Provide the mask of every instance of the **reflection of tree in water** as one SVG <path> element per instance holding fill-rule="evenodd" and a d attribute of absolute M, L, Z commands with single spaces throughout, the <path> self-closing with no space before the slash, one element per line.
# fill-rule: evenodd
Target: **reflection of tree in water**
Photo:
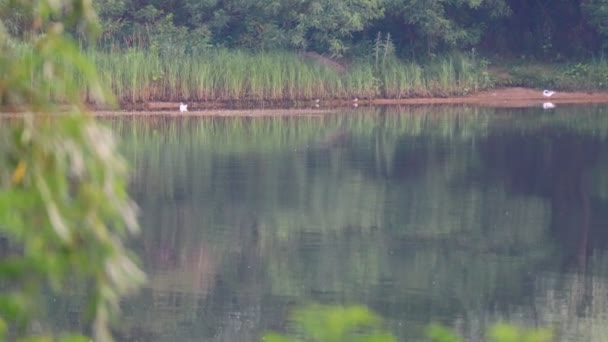
<path fill-rule="evenodd" d="M 470 155 L 470 150 L 446 139 L 435 144 L 427 142 L 417 147 L 417 138 L 401 139 L 394 157 L 395 168 L 390 174 L 406 183 L 409 178 L 412 183 L 400 188 L 393 182 L 391 187 L 401 203 L 412 202 L 401 209 L 395 222 L 411 222 L 399 228 L 402 232 L 410 227 L 447 227 L 445 239 L 424 228 L 404 234 L 403 243 L 415 247 L 414 240 L 425 241 L 428 246 L 442 246 L 447 250 L 459 250 L 470 257 L 459 271 L 452 259 L 447 269 L 435 273 L 441 275 L 450 275 L 443 280 L 451 283 L 451 292 L 458 292 L 460 277 L 452 272 L 464 272 L 472 275 L 492 273 L 501 267 L 487 258 L 488 253 L 497 257 L 511 257 L 505 264 L 513 264 L 512 257 L 527 255 L 527 264 L 504 273 L 509 277 L 519 274 L 519 279 L 495 278 L 501 282 L 494 290 L 479 288 L 480 284 L 492 284 L 487 280 L 470 282 L 456 299 L 456 306 L 450 305 L 439 311 L 445 313 L 461 305 L 476 303 L 474 297 L 462 302 L 468 292 L 489 298 L 500 298 L 500 289 L 511 283 L 510 292 L 518 285 L 531 294 L 523 297 L 534 300 L 532 295 L 543 297 L 547 288 L 533 290 L 529 283 L 545 278 L 527 272 L 542 270 L 566 271 L 576 269 L 583 271 L 590 267 L 588 258 L 593 255 L 606 255 L 602 247 L 607 243 L 604 216 L 606 203 L 599 189 L 593 189 L 591 184 L 597 184 L 601 152 L 605 145 L 599 135 L 575 133 L 567 129 L 554 129 L 543 131 L 501 133 L 489 133 L 486 138 L 476 142 L 480 152 L 477 157 Z M 578 277 L 563 289 L 564 293 L 573 293 L 567 304 L 571 309 L 569 319 L 577 328 L 588 319 L 597 323 L 598 315 L 584 316 L 588 310 L 598 311 L 599 305 L 580 311 L 589 304 L 590 288 L 604 288 L 604 278 L 594 279 L 590 274 Z M 480 215 L 471 222 L 438 221 L 428 225 L 429 217 L 449 218 L 451 209 L 459 214 L 451 217 L 467 221 L 467 206 L 461 202 L 471 201 L 471 209 L 481 210 Z M 506 297 L 501 305 L 501 314 L 519 311 L 510 297 Z M 534 314 L 527 313 L 525 323 L 534 322 L 541 324 L 557 323 Z M 490 317 L 486 314 L 471 316 L 466 324 L 472 327 L 477 325 L 477 337 L 483 331 L 474 317 Z M 551 235 L 560 247 L 554 248 L 543 241 L 543 235 Z M 423 188 L 432 194 L 416 193 L 417 184 L 424 183 L 426 179 L 433 179 Z M 538 214 L 519 221 L 507 220 L 506 216 L 525 218 L 525 212 Z M 544 257 L 536 265 L 529 263 L 533 254 Z M 468 193 L 460 193 L 456 190 L 464 180 Z M 430 260 L 443 253 L 428 253 L 426 259 Z M 476 258 L 485 258 L 475 271 Z M 551 267 L 558 259 L 565 267 Z M 422 222 L 416 222 L 417 213 L 422 213 Z M 433 285 L 438 283 L 435 277 L 426 284 Z M 459 253 L 447 253 L 446 257 L 453 258 Z M 383 303 L 382 308 L 390 307 L 392 303 Z M 458 198 L 449 198 L 453 193 L 458 193 Z M 437 272 L 439 263 L 431 267 Z M 479 191 L 470 191 L 471 185 Z M 545 219 L 542 213 L 551 213 Z M 396 307 L 408 306 L 404 302 Z M 497 197 L 497 192 L 506 191 Z M 533 202 L 539 204 L 535 210 Z M 483 228 L 476 232 L 476 227 Z"/>
<path fill-rule="evenodd" d="M 143 303 L 137 303 L 132 306 L 145 306 L 149 309 L 137 313 L 137 317 L 124 327 L 125 336 L 138 340 L 148 335 L 157 340 L 171 340 L 179 336 L 185 340 L 203 336 L 212 341 L 231 341 L 235 335 L 256 337 L 259 318 L 259 303 L 250 301 L 250 296 L 240 295 L 259 292 L 259 269 L 257 260 L 257 223 L 251 215 L 239 214 L 237 209 L 223 214 L 229 227 L 220 234 L 221 241 L 211 233 L 205 224 L 208 213 L 191 200 L 192 191 L 180 195 L 185 201 L 167 201 L 165 206 L 160 202 L 153 207 L 143 224 L 154 229 L 147 232 L 143 242 L 143 257 L 150 275 L 147 289 L 140 298 Z"/>
<path fill-rule="evenodd" d="M 535 277 L 534 317 L 528 320 L 537 324 L 554 326 L 558 330 L 560 339 L 565 341 L 576 340 L 600 341 L 605 338 L 604 318 L 606 314 L 606 301 L 608 290 L 606 278 L 606 245 L 608 241 L 606 233 L 606 199 L 597 185 L 605 173 L 601 167 L 606 164 L 605 156 L 606 142 L 601 136 L 577 133 L 567 129 L 539 131 L 525 134 L 490 135 L 482 146 L 482 157 L 489 172 L 501 182 L 505 182 L 512 193 L 527 196 L 533 196 L 544 199 L 550 206 L 550 236 L 558 245 L 552 258 L 556 261 L 548 262 Z M 507 318 L 517 321 L 517 313 Z"/>
<path fill-rule="evenodd" d="M 294 305 L 312 301 L 367 304 L 384 314 L 400 336 L 414 337 L 429 320 L 457 325 L 461 331 L 475 331 L 468 336 L 480 336 L 487 325 L 502 317 L 526 317 L 525 322 L 551 322 L 544 318 L 554 306 L 538 304 L 557 285 L 546 280 L 541 271 L 563 271 L 554 264 L 578 265 L 582 249 L 587 264 L 596 257 L 588 246 L 596 243 L 602 217 L 602 197 L 597 189 L 581 191 L 590 180 L 596 181 L 603 144 L 593 138 L 557 130 L 510 131 L 489 125 L 478 117 L 439 115 L 328 118 L 323 121 L 268 120 L 197 122 L 181 126 L 180 121 L 169 121 L 166 135 L 132 140 L 145 142 L 134 158 L 139 167 L 134 189 L 144 210 L 143 258 L 153 273 L 153 288 L 146 291 L 134 323 L 167 336 L 202 337 L 219 341 L 254 336 L 261 329 L 283 329 L 285 312 Z M 588 227 L 588 239 L 581 238 L 581 227 Z"/>
<path fill-rule="evenodd" d="M 600 161 L 601 141 L 595 137 L 562 131 L 549 131 L 525 135 L 491 136 L 483 146 L 482 155 L 489 172 L 507 183 L 513 193 L 544 198 L 551 204 L 551 229 L 553 236 L 562 246 L 559 257 L 565 262 L 565 266 L 575 266 L 583 271 L 587 266 L 587 258 L 593 252 L 591 243 L 600 246 L 607 242 L 603 226 L 605 208 L 607 204 L 605 200 L 595 195 L 591 179 Z"/>

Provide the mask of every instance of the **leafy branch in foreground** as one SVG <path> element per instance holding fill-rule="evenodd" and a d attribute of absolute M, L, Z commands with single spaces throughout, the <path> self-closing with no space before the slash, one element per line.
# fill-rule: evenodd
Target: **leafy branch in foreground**
<path fill-rule="evenodd" d="M 18 117 L 0 128 L 0 237 L 5 244 L 0 247 L 0 285 L 3 291 L 0 297 L 0 339 L 17 339 L 33 335 L 32 323 L 40 321 L 43 293 L 48 288 L 57 293 L 65 293 L 64 289 L 84 288 L 85 295 L 90 299 L 93 337 L 96 341 L 112 341 L 109 325 L 110 317 L 118 311 L 119 300 L 143 282 L 145 276 L 133 261 L 123 243 L 126 238 L 138 231 L 136 206 L 126 192 L 127 167 L 117 148 L 111 132 L 85 113 L 78 84 L 74 78 L 77 74 L 86 84 L 93 99 L 99 103 L 112 103 L 111 95 L 100 85 L 94 65 L 86 59 L 66 32 L 88 36 L 95 30 L 95 16 L 89 0 L 42 0 L 18 2 L 31 18 L 30 33 L 20 38 L 11 36 L 0 21 L 0 98 L 0 107 L 18 113 Z M 55 338 L 47 331 L 35 331 L 46 340 Z M 16 49 L 28 46 L 26 56 Z"/>

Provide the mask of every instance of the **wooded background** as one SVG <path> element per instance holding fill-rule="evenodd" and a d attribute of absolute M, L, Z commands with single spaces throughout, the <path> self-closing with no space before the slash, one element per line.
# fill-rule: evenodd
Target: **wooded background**
<path fill-rule="evenodd" d="M 215 46 L 246 48 L 257 50 L 287 49 L 318 52 L 335 56 L 365 56 L 376 39 L 390 37 L 395 46 L 398 57 L 418 58 L 454 50 L 474 50 L 488 55 L 512 57 L 528 56 L 554 61 L 595 57 L 602 57 L 608 38 L 608 0 L 340 0 L 100 0 L 95 2 L 103 27 L 102 43 L 107 46 L 164 48 L 168 45 L 194 52 Z M 2 11 L 7 29 L 17 32 L 28 23 L 26 11 L 16 15 L 14 9 L 10 12 Z"/>

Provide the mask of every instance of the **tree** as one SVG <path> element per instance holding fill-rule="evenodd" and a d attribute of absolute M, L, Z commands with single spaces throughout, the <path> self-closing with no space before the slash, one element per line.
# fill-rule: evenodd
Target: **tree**
<path fill-rule="evenodd" d="M 520 55 L 531 55 L 548 59 L 553 59 L 560 56 L 573 57 L 581 57 L 597 51 L 597 42 L 596 33 L 583 16 L 582 7 L 584 1 L 576 0 L 541 0 L 537 1 L 515 0 L 507 0 L 508 5 L 512 13 L 509 17 L 493 26 L 493 30 L 487 32 L 486 38 L 487 46 L 492 50 L 504 53 Z M 502 43 L 496 44 L 497 41 Z"/>
<path fill-rule="evenodd" d="M 582 2 L 582 9 L 584 14 L 588 19 L 590 25 L 595 28 L 601 37 L 601 48 L 603 53 L 608 46 L 608 0 L 589 0 Z"/>
<path fill-rule="evenodd" d="M 353 33 L 364 30 L 373 20 L 381 17 L 385 13 L 380 0 L 364 0 L 346 1 L 334 0 L 318 1 L 312 0 L 302 2 L 296 1 L 301 4 L 299 8 L 288 1 L 284 3 L 285 9 L 285 17 L 291 21 L 290 40 L 294 46 L 305 49 L 309 46 L 320 52 L 328 51 L 334 56 L 341 56 L 347 49 L 350 38 Z"/>
<path fill-rule="evenodd" d="M 496 20 L 509 14 L 510 10 L 504 0 L 432 0 L 428 1 L 406 0 L 386 0 L 386 17 L 374 29 L 389 32 L 398 45 L 408 52 L 422 51 L 427 53 L 432 53 L 438 50 L 447 50 L 472 46 L 478 43 L 481 39 L 489 22 Z"/>
<path fill-rule="evenodd" d="M 288 48 L 305 50 L 310 48 L 320 52 L 329 52 L 335 55 L 339 55 L 347 50 L 352 33 L 360 31 L 367 27 L 373 19 L 378 19 L 383 13 L 382 0 L 355 0 L 349 1 L 327 0 L 290 0 L 286 1 L 244 0 L 228 0 L 224 1 L 212 0 L 186 0 L 181 3 L 152 1 L 124 0 L 103 0 L 100 4 L 102 22 L 106 33 L 111 36 L 118 33 L 135 32 L 150 33 L 148 29 L 144 30 L 138 29 L 138 25 L 148 25 L 145 27 L 157 27 L 150 24 L 163 21 L 163 31 L 169 31 L 169 23 L 178 28 L 185 27 L 196 34 L 187 37 L 189 44 L 196 43 L 197 39 L 211 40 L 214 44 L 232 47 L 244 47 L 256 50 L 283 49 Z"/>
<path fill-rule="evenodd" d="M 74 80 L 78 77 L 86 80 L 90 98 L 99 103 L 111 103 L 111 97 L 99 82 L 95 69 L 79 50 L 74 40 L 66 32 L 90 38 L 96 31 L 95 14 L 88 0 L 58 0 L 18 1 L 2 1 L 3 8 L 18 8 L 28 14 L 20 24 L 27 34 L 17 35 L 6 29 L 4 15 L 0 17 L 0 102 L 3 111 L 10 110 L 17 113 L 17 120 L 1 127 L 0 139 L 0 237 L 5 244 L 1 247 L 0 269 L 3 291 L 0 295 L 0 338 L 28 336 L 31 322 L 36 319 L 43 289 L 50 288 L 57 293 L 76 284 L 85 284 L 92 309 L 92 335 L 96 341 L 111 341 L 108 319 L 118 310 L 119 299 L 143 282 L 144 276 L 123 246 L 124 239 L 137 231 L 136 207 L 126 192 L 126 166 L 116 147 L 111 132 L 85 113 L 80 89 Z"/>

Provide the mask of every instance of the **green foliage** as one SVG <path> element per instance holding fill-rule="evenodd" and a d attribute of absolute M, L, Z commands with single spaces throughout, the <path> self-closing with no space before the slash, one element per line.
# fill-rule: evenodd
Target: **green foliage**
<path fill-rule="evenodd" d="M 431 342 L 460 342 L 461 338 L 458 336 L 451 330 L 441 325 L 436 324 L 432 324 L 427 327 L 426 333 L 428 338 Z"/>
<path fill-rule="evenodd" d="M 0 106 L 18 112 L 18 119 L 9 127 L 0 127 L 0 238 L 8 242 L 8 247 L 1 250 L 0 269 L 3 291 L 0 297 L 0 330 L 15 338 L 23 337 L 27 340 L 52 340 L 53 336 L 28 337 L 30 323 L 39 317 L 43 291 L 48 288 L 57 293 L 70 293 L 65 290 L 85 285 L 91 308 L 93 337 L 98 341 L 111 341 L 109 326 L 111 315 L 117 312 L 121 297 L 136 288 L 143 281 L 144 275 L 133 262 L 122 243 L 126 237 L 137 232 L 136 207 L 126 193 L 126 166 L 117 149 L 111 132 L 83 113 L 81 87 L 88 87 L 90 99 L 98 103 L 112 103 L 109 93 L 101 86 L 94 65 L 83 55 L 65 31 L 77 32 L 87 38 L 95 29 L 95 15 L 88 1 L 81 0 L 21 2 L 22 7 L 32 16 L 31 29 L 22 37 L 9 34 L 0 21 L 0 76 Z M 63 341 L 79 341 L 85 338 L 67 335 L 57 338 Z"/>
<path fill-rule="evenodd" d="M 605 49 L 608 47 L 608 0 L 590 0 L 582 2 L 581 6 L 584 14 L 589 18 L 589 22 L 597 31 L 603 38 L 602 42 L 603 44 L 602 48 Z"/>
<path fill-rule="evenodd" d="M 326 1 L 313 1 L 308 1 L 305 11 L 297 12 L 290 11 L 289 17 L 298 18 L 294 23 L 295 41 L 301 42 L 299 47 L 305 48 L 309 45 L 318 45 L 316 50 L 327 51 L 333 56 L 340 56 L 347 51 L 347 47 L 345 41 L 352 33 L 363 30 L 366 26 L 368 22 L 381 16 L 383 12 L 380 0 L 372 0 L 338 1 L 334 0 Z M 311 37 L 309 42 L 305 41 L 307 36 Z"/>
<path fill-rule="evenodd" d="M 416 36 L 415 40 L 403 41 L 405 48 L 411 52 L 419 51 L 429 53 L 439 50 L 451 49 L 456 47 L 465 48 L 478 43 L 482 39 L 484 26 L 489 23 L 510 13 L 507 3 L 502 0 L 469 0 L 463 1 L 443 0 L 418 1 L 414 0 L 386 0 L 385 3 L 387 15 L 385 19 L 386 25 L 396 37 L 408 37 Z"/>
<path fill-rule="evenodd" d="M 198 46 L 200 39 L 206 43 L 212 41 L 217 44 L 263 50 L 282 48 L 306 49 L 310 47 L 338 56 L 347 50 L 350 36 L 354 32 L 362 31 L 371 21 L 382 15 L 381 0 L 329 1 L 308 0 L 304 1 L 247 1 L 239 0 L 219 1 L 215 0 L 201 1 L 185 1 L 179 6 L 173 6 L 153 1 L 140 1 L 134 0 L 112 1 L 107 0 L 100 3 L 101 15 L 107 39 L 123 40 L 128 47 L 137 44 L 148 46 L 156 41 L 188 48 L 193 44 Z M 190 29 L 192 34 L 187 33 L 186 28 Z"/>
<path fill-rule="evenodd" d="M 347 342 L 351 341 L 364 342 L 385 342 L 396 341 L 395 337 L 390 334 L 385 332 L 380 329 L 381 320 L 378 316 L 366 308 L 358 306 L 346 307 L 312 305 L 301 309 L 295 310 L 291 317 L 294 324 L 294 336 L 281 335 L 274 333 L 266 333 L 262 340 L 266 342 L 312 341 L 321 342 Z"/>
<path fill-rule="evenodd" d="M 497 81 L 497 85 L 510 86 L 522 86 L 538 88 L 552 88 L 562 90 L 595 90 L 608 88 L 608 63 L 604 60 L 598 60 L 585 63 L 580 62 L 576 63 L 548 64 L 536 62 L 532 62 L 512 64 L 504 63 L 507 66 L 500 69 L 509 75 L 507 77 Z"/>
<path fill-rule="evenodd" d="M 527 329 L 519 328 L 506 324 L 497 324 L 491 328 L 488 334 L 489 341 L 500 342 L 550 342 L 553 338 L 553 334 L 551 330 L 546 328 L 532 329 Z"/>
<path fill-rule="evenodd" d="M 443 58 L 438 58 L 423 65 L 402 62 L 393 56 L 390 47 L 390 37 L 386 37 L 378 62 L 361 60 L 354 63 L 345 71 L 294 53 L 280 52 L 254 53 L 242 50 L 219 49 L 195 55 L 185 54 L 176 61 L 174 56 L 146 52 L 145 50 L 133 49 L 123 52 L 108 53 L 92 50 L 85 53 L 103 71 L 102 80 L 112 88 L 122 102 L 136 103 L 157 100 L 175 101 L 242 100 L 307 100 L 313 97 L 328 98 L 346 98 L 356 96 L 362 98 L 386 97 L 391 98 L 403 98 L 422 95 L 429 96 L 459 95 L 487 88 L 492 85 L 484 64 L 461 54 L 456 54 Z M 91 99 L 94 90 L 78 80 L 75 85 Z M 27 58 L 30 52 L 25 48 L 20 54 L 20 58 Z"/>
<path fill-rule="evenodd" d="M 360 306 L 345 307 L 335 306 L 311 305 L 294 311 L 290 319 L 293 324 L 293 333 L 289 335 L 283 335 L 273 332 L 268 332 L 263 336 L 262 341 L 267 342 L 296 342 L 300 341 L 329 342 L 354 341 L 369 342 L 396 341 L 394 336 L 380 329 L 381 321 L 379 317 L 368 309 Z M 489 342 L 548 342 L 552 340 L 553 334 L 551 330 L 546 328 L 530 329 L 521 328 L 507 324 L 496 324 L 489 329 L 487 335 Z M 430 324 L 426 330 L 426 335 L 430 342 L 460 342 L 464 340 L 450 329 L 438 324 Z"/>
<path fill-rule="evenodd" d="M 586 57 L 604 52 L 608 37 L 606 21 L 608 9 L 606 0 L 562 1 L 558 7 L 548 0 L 533 1 L 499 0 L 356 0 L 349 1 L 327 0 L 202 0 L 167 1 L 149 0 L 95 0 L 103 26 L 102 44 L 106 47 L 150 47 L 164 51 L 170 44 L 176 50 L 197 52 L 215 46 L 249 49 L 259 51 L 282 49 L 305 51 L 310 50 L 334 56 L 352 56 L 352 45 L 373 44 L 377 32 L 391 33 L 398 55 L 411 57 L 430 56 L 454 50 L 464 51 L 475 46 L 484 52 L 517 55 L 531 55 L 557 61 L 566 57 Z M 11 33 L 20 34 L 26 32 L 33 15 L 19 0 L 1 0 L 0 15 Z"/>
<path fill-rule="evenodd" d="M 496 324 L 490 328 L 487 335 L 489 342 L 550 342 L 553 338 L 553 334 L 551 330 L 546 328 L 530 329 L 521 328 L 507 324 Z M 459 342 L 463 341 L 462 339 L 449 329 L 440 325 L 432 324 L 427 329 L 427 336 L 431 342 Z"/>
<path fill-rule="evenodd" d="M 3 28 L 13 35 L 21 35 L 25 33 L 31 22 L 33 15 L 31 6 L 28 6 L 25 2 L 9 1 L 0 1 L 0 20 L 3 24 Z"/>
<path fill-rule="evenodd" d="M 382 35 L 379 31 L 373 46 L 373 58 L 376 69 L 384 66 L 389 62 L 395 58 L 395 48 L 393 42 L 392 42 L 390 33 L 387 34 L 385 39 L 382 38 Z"/>

